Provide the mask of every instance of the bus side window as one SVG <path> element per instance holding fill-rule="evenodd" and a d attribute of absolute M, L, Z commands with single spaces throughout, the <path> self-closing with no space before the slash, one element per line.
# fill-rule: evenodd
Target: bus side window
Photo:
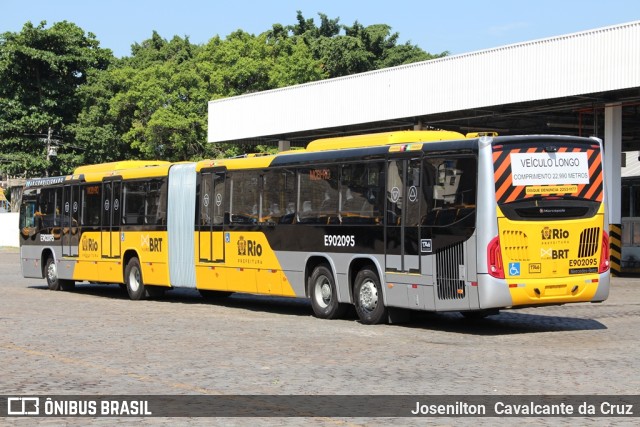
<path fill-rule="evenodd" d="M 463 226 L 472 226 L 472 222 L 475 218 L 477 163 L 476 158 L 470 156 L 454 158 L 428 158 L 424 160 L 423 175 L 424 194 L 427 204 L 427 212 L 422 217 L 422 225 L 445 227 L 455 224 Z"/>
<path fill-rule="evenodd" d="M 457 168 L 462 171 L 456 196 L 456 203 L 463 206 L 475 206 L 476 202 L 476 186 L 477 166 L 475 158 L 463 158 L 458 161 Z"/>
<path fill-rule="evenodd" d="M 82 191 L 82 208 L 81 212 L 82 216 L 82 225 L 89 226 L 94 226 L 99 225 L 100 221 L 101 207 L 101 184 L 92 184 L 83 186 Z"/>
<path fill-rule="evenodd" d="M 37 212 L 36 209 L 36 201 L 32 200 L 26 201 L 26 195 L 23 195 L 23 202 L 21 207 L 20 216 L 21 221 L 20 226 L 21 229 L 32 229 L 36 227 Z"/>
<path fill-rule="evenodd" d="M 24 216 L 25 222 L 22 227 L 35 227 L 35 204 L 31 202 L 32 203 L 28 203 L 25 207 L 25 212 Z"/>
<path fill-rule="evenodd" d="M 148 189 L 144 182 L 136 181 L 130 181 L 123 184 L 123 194 L 122 198 L 124 202 L 123 217 L 123 223 L 127 225 L 141 225 L 145 224 L 146 214 L 145 200 Z"/>
<path fill-rule="evenodd" d="M 46 188 L 41 191 L 39 198 L 38 212 L 36 214 L 40 221 L 36 221 L 36 226 L 41 230 L 47 229 L 49 230 L 57 225 L 59 213 L 59 208 L 57 205 L 56 198 L 58 189 L 54 188 Z M 58 201 L 59 204 L 62 201 Z M 57 211 L 58 215 L 55 215 Z"/>
<path fill-rule="evenodd" d="M 162 199 L 166 198 L 166 180 L 158 179 L 154 179 L 148 182 L 149 189 L 146 195 L 147 204 L 146 223 L 154 225 L 163 225 L 166 221 L 166 202 Z"/>
<path fill-rule="evenodd" d="M 334 166 L 319 166 L 312 168 L 302 168 L 298 170 L 299 183 L 298 218 L 298 222 L 303 223 L 328 224 L 338 222 L 338 200 L 340 196 L 338 190 L 338 168 Z"/>
<path fill-rule="evenodd" d="M 293 171 L 282 169 L 276 169 L 265 172 L 263 176 L 262 218 L 262 222 L 288 224 L 292 223 L 295 212 L 295 196 L 294 191 L 295 175 Z"/>
<path fill-rule="evenodd" d="M 380 174 L 381 164 L 373 163 L 364 164 L 358 163 L 356 164 L 343 165 L 341 173 L 341 202 L 340 211 L 342 223 L 381 224 L 381 210 L 379 196 L 381 194 L 380 185 L 384 185 L 380 180 Z"/>
<path fill-rule="evenodd" d="M 56 191 L 56 197 L 55 214 L 54 219 L 55 225 L 56 227 L 60 227 L 63 225 L 62 220 L 63 216 L 62 195 L 62 188 L 57 188 Z"/>
<path fill-rule="evenodd" d="M 260 194 L 260 183 L 261 177 L 257 171 L 248 171 L 244 172 L 236 172 L 229 174 L 232 190 L 230 212 L 230 222 L 238 224 L 254 224 L 258 222 L 261 215 Z"/>

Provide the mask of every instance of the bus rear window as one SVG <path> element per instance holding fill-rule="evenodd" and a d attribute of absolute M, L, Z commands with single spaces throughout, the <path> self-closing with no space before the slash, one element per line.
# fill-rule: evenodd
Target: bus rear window
<path fill-rule="evenodd" d="M 567 144 L 559 147 L 557 143 L 551 144 L 542 140 L 537 143 L 530 143 L 511 146 L 495 145 L 493 151 L 494 173 L 496 195 L 498 206 L 527 201 L 540 200 L 554 204 L 560 201 L 576 200 L 596 202 L 602 202 L 603 194 L 602 162 L 599 147 L 591 144 Z"/>

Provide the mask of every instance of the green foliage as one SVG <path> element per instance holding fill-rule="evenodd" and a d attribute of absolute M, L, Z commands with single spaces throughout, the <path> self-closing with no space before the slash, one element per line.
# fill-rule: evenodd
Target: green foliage
<path fill-rule="evenodd" d="M 391 27 L 384 24 L 376 24 L 366 27 L 356 21 L 352 26 L 344 26 L 339 24 L 339 19 L 329 19 L 325 14 L 320 14 L 320 27 L 316 26 L 313 19 L 305 19 L 298 10 L 297 24 L 288 28 L 296 36 L 302 38 L 309 47 L 312 52 L 314 59 L 321 63 L 326 76 L 332 78 L 420 61 L 446 56 L 449 52 L 445 52 L 435 55 L 428 54 L 418 47 L 409 43 L 396 44 L 400 34 L 391 32 Z"/>
<path fill-rule="evenodd" d="M 155 158 L 175 161 L 234 156 L 250 152 L 275 152 L 275 147 L 206 143 L 207 102 L 211 100 L 304 83 L 444 56 L 447 52 L 434 56 L 409 43 L 397 44 L 399 36 L 384 24 L 365 26 L 356 22 L 350 27 L 319 13 L 319 25 L 298 12 L 295 24 L 287 26 L 277 23 L 258 36 L 238 29 L 223 39 L 217 35 L 204 45 L 194 45 L 185 37 L 174 36 L 169 42 L 154 31 L 149 39 L 132 45 L 130 57 L 115 59 L 109 50 L 100 48 L 95 36 L 68 22 L 59 22 L 48 28 L 44 22 L 36 27 L 28 22 L 20 33 L 3 33 L 0 37 L 0 132 L 0 168 L 11 174 L 35 175 L 70 172 L 76 165 L 127 159 Z M 47 160 L 44 140 L 50 128 L 56 139 L 62 140 L 58 157 Z"/>
<path fill-rule="evenodd" d="M 64 21 L 47 28 L 45 21 L 36 26 L 28 22 L 19 34 L 7 32 L 0 35 L 0 129 L 1 168 L 10 174 L 41 175 L 48 173 L 61 173 L 61 166 L 55 160 L 47 161 L 45 138 L 52 135 L 63 143 L 72 139 L 68 127 L 75 122 L 82 108 L 77 92 L 79 87 L 86 83 L 88 71 L 106 69 L 112 58 L 111 50 L 100 48 L 94 34 L 86 33 L 74 24 Z"/>

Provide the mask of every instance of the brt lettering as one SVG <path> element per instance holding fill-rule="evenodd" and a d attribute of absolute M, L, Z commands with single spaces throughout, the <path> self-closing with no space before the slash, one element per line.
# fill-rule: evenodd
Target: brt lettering
<path fill-rule="evenodd" d="M 567 259 L 569 250 L 568 249 L 564 249 L 562 250 L 553 250 L 552 253 L 552 259 Z"/>
<path fill-rule="evenodd" d="M 150 238 L 149 241 L 149 251 L 152 252 L 161 252 L 162 250 L 162 244 L 163 238 Z"/>

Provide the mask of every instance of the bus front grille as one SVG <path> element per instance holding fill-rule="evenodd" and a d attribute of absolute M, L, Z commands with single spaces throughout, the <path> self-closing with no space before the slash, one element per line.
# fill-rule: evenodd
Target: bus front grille
<path fill-rule="evenodd" d="M 440 300 L 453 300 L 465 298 L 465 282 L 461 280 L 460 273 L 461 269 L 464 269 L 463 243 L 459 243 L 443 250 L 436 254 L 436 271 L 437 295 Z"/>

